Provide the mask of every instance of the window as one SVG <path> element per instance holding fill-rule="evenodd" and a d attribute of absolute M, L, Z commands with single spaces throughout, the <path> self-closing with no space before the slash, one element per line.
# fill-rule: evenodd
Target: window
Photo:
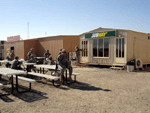
<path fill-rule="evenodd" d="M 97 39 L 94 39 L 93 42 L 93 55 L 94 57 L 97 56 Z"/>
<path fill-rule="evenodd" d="M 93 57 L 109 57 L 109 38 L 105 38 L 101 39 L 94 39 L 93 42 Z"/>
<path fill-rule="evenodd" d="M 88 55 L 88 53 L 87 46 L 88 48 L 87 44 L 88 46 L 88 41 L 82 41 L 82 50 L 83 48 L 82 55 L 83 57 L 87 57 Z"/>
<path fill-rule="evenodd" d="M 122 57 L 124 57 L 124 37 L 122 40 Z"/>
<path fill-rule="evenodd" d="M 109 39 L 107 38 L 105 39 L 104 40 L 104 57 L 109 57 Z"/>
<path fill-rule="evenodd" d="M 116 39 L 116 57 L 118 57 L 118 39 Z"/>
<path fill-rule="evenodd" d="M 125 39 L 123 38 L 117 38 L 116 41 L 116 57 L 123 58 L 124 58 L 124 49 L 125 51 L 124 47 Z"/>
<path fill-rule="evenodd" d="M 119 39 L 119 57 L 121 57 L 121 39 Z"/>
<path fill-rule="evenodd" d="M 98 42 L 99 42 L 98 45 L 98 51 L 99 55 L 97 56 L 102 57 L 103 57 L 103 39 L 99 39 Z"/>

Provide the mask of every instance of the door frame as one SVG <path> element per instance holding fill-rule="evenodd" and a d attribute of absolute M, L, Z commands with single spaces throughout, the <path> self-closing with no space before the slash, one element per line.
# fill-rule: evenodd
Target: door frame
<path fill-rule="evenodd" d="M 82 47 L 82 41 L 87 41 L 87 56 L 82 56 L 82 53 L 80 53 L 80 62 L 89 62 L 89 40 L 87 39 L 80 39 L 80 49 L 84 49 Z M 84 57 L 85 61 L 83 59 Z M 85 46 L 85 45 L 84 44 L 84 46 Z"/>
<path fill-rule="evenodd" d="M 118 37 L 114 38 L 114 63 L 126 63 L 126 59 L 127 51 L 126 53 L 127 49 L 126 50 L 127 46 L 127 38 L 125 37 L 124 37 Z M 116 39 L 122 39 L 124 38 L 124 58 L 120 57 L 122 58 L 116 57 Z M 121 41 L 121 54 L 122 54 L 122 40 Z M 119 56 L 119 53 L 118 54 Z M 122 56 L 122 55 L 121 55 L 121 56 Z"/>

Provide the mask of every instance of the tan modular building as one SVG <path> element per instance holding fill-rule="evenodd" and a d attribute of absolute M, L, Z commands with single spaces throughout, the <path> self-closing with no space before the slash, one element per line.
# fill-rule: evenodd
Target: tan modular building
<path fill-rule="evenodd" d="M 80 48 L 81 48 L 85 51 L 82 51 L 80 58 L 80 62 L 83 63 L 93 64 L 104 65 L 114 65 L 122 66 L 126 64 L 126 62 L 127 62 L 133 59 L 136 59 L 137 67 L 142 68 L 144 64 L 145 65 L 150 64 L 150 49 L 149 51 L 150 45 L 150 34 L 146 33 L 138 32 L 130 30 L 119 29 L 103 28 L 99 28 L 82 34 L 80 36 Z"/>
<path fill-rule="evenodd" d="M 30 48 L 34 48 L 34 53 L 35 53 L 37 57 L 43 57 L 44 54 L 47 49 L 48 49 L 51 54 L 53 59 L 56 60 L 57 55 L 58 55 L 60 47 L 61 48 L 66 49 L 67 52 L 75 52 L 75 46 L 79 46 L 79 36 L 77 35 L 62 35 L 58 36 L 54 36 L 38 38 L 25 40 L 16 41 L 12 42 L 8 42 L 4 43 L 4 56 L 6 59 L 7 49 L 10 48 L 10 50 L 14 50 L 15 55 L 18 56 L 19 56 L 20 59 L 24 59 L 27 60 L 27 54 L 30 50 Z"/>

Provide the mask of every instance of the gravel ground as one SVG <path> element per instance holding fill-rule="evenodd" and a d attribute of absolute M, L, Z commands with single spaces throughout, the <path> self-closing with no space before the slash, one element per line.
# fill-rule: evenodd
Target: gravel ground
<path fill-rule="evenodd" d="M 77 78 L 77 83 L 73 83 L 68 85 L 64 85 L 55 87 L 52 86 L 51 82 L 46 83 L 46 80 L 40 80 L 32 85 L 33 91 L 21 94 L 16 93 L 16 92 L 12 95 L 0 97 L 0 112 L 3 113 L 150 113 L 150 73 L 145 71 L 139 72 L 131 72 L 129 73 L 125 70 L 112 70 L 108 68 L 88 67 L 74 67 L 73 71 L 81 74 Z M 10 85 L 7 85 L 4 89 L 0 90 L 1 93 L 7 93 L 10 89 Z M 28 87 L 28 83 L 19 81 L 19 84 Z M 1 82 L 5 82 L 4 77 Z"/>

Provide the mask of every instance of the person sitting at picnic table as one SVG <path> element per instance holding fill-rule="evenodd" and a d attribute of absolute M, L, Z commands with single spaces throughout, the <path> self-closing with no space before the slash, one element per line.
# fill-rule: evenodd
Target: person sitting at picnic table
<path fill-rule="evenodd" d="M 29 61 L 31 55 L 33 55 L 35 58 L 36 56 L 33 51 L 35 49 L 31 48 L 27 55 Z"/>
<path fill-rule="evenodd" d="M 20 65 L 23 63 L 19 61 L 19 57 L 17 56 L 14 57 L 16 58 L 12 61 L 11 68 L 12 69 L 19 70 L 23 70 L 22 69 Z"/>
<path fill-rule="evenodd" d="M 27 63 L 36 63 L 36 60 L 33 55 L 31 55 L 29 61 L 28 59 Z"/>
<path fill-rule="evenodd" d="M 49 50 L 48 50 L 44 53 L 45 61 L 47 57 L 48 58 L 49 58 L 51 54 L 50 55 Z"/>
<path fill-rule="evenodd" d="M 43 64 L 51 65 L 55 65 L 54 61 L 53 61 L 51 56 L 48 56 L 50 57 L 46 59 L 46 62 L 45 60 Z"/>
<path fill-rule="evenodd" d="M 11 64 L 9 62 L 4 65 L 8 68 L 11 67 Z M 11 60 L 7 55 L 6 60 L 11 61 Z"/>
<path fill-rule="evenodd" d="M 14 55 L 14 50 L 12 50 L 10 54 L 10 59 L 11 61 L 14 60 L 15 54 Z"/>
<path fill-rule="evenodd" d="M 34 72 L 36 72 L 36 68 L 32 65 L 27 65 L 27 72 L 31 72 L 31 68 Z M 33 55 L 31 55 L 29 61 L 28 59 L 27 63 L 36 63 L 36 60 Z"/>
<path fill-rule="evenodd" d="M 72 81 L 71 74 L 72 76 L 72 66 L 69 65 L 69 62 L 66 56 L 67 54 L 65 49 L 63 49 L 62 52 L 58 57 L 57 61 L 59 65 L 58 66 L 59 70 L 60 68 L 60 80 L 62 84 L 63 80 L 63 79 L 65 68 L 68 68 L 69 70 L 69 80 Z"/>

